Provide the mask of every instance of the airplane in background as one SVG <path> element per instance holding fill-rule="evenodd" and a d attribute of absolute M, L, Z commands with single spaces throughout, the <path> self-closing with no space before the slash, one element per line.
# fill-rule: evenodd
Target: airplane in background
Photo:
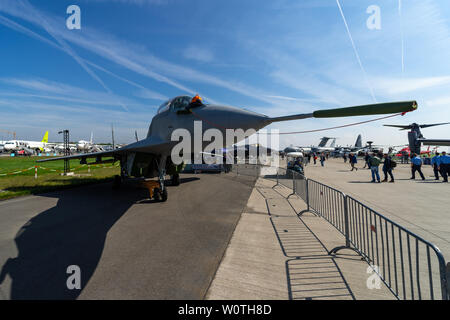
<path fill-rule="evenodd" d="M 409 158 L 411 155 L 411 151 L 408 145 L 400 150 L 394 153 L 398 157 L 404 156 L 406 154 Z M 430 149 L 431 146 L 428 146 L 427 150 L 422 150 L 420 151 L 420 155 L 425 155 L 429 156 L 432 154 L 436 153 L 438 148 L 437 146 L 435 147 L 431 150 Z"/>
<path fill-rule="evenodd" d="M 91 134 L 90 141 L 81 140 L 77 142 L 76 147 L 79 151 L 86 152 L 90 151 L 93 147 L 93 132 L 91 132 Z"/>
<path fill-rule="evenodd" d="M 430 127 L 435 126 L 450 124 L 450 122 L 445 123 L 427 124 L 422 125 L 415 123 L 408 125 L 384 125 L 384 126 L 400 128 L 399 130 L 410 130 L 408 133 L 409 151 L 417 154 L 421 154 L 421 148 L 422 144 L 429 146 L 450 146 L 450 139 L 426 139 L 422 134 L 420 128 L 426 128 Z"/>
<path fill-rule="evenodd" d="M 6 141 L 4 144 L 4 148 L 5 152 L 13 152 L 26 148 L 31 150 L 37 154 L 38 153 L 46 151 L 51 151 L 51 146 L 53 145 L 48 143 L 48 131 L 46 131 L 41 141 L 32 141 L 18 140 L 14 140 Z"/>
<path fill-rule="evenodd" d="M 166 201 L 168 196 L 165 181 L 166 174 L 170 175 L 174 186 L 179 184 L 179 173 L 184 165 L 174 163 L 171 158 L 172 148 L 180 142 L 172 140 L 172 133 L 177 129 L 185 129 L 194 137 L 194 125 L 195 121 L 201 121 L 202 138 L 206 130 L 215 129 L 221 132 L 224 140 L 222 146 L 227 147 L 229 142 L 226 138 L 228 129 L 234 130 L 241 129 L 246 133 L 240 137 L 235 137 L 231 144 L 235 144 L 251 136 L 249 129 L 258 130 L 276 122 L 310 118 L 320 118 L 341 117 L 395 113 L 402 113 L 417 110 L 417 101 L 409 101 L 385 103 L 315 111 L 307 114 L 300 114 L 278 117 L 269 117 L 265 115 L 235 107 L 218 105 L 205 104 L 198 95 L 193 98 L 188 96 L 178 96 L 163 103 L 158 109 L 157 113 L 153 118 L 149 127 L 148 133 L 145 139 L 129 144 L 115 150 L 44 159 L 37 162 L 52 161 L 66 159 L 80 159 L 80 164 L 87 164 L 87 158 L 95 158 L 95 163 L 102 163 L 120 161 L 121 175 L 115 177 L 115 187 L 120 186 L 121 181 L 130 177 L 145 178 L 158 177 L 158 187 L 153 190 L 155 201 Z M 191 140 L 191 149 L 201 153 L 211 142 L 202 140 L 201 150 L 196 150 L 196 144 Z M 112 157 L 113 159 L 104 160 L 105 157 Z"/>
<path fill-rule="evenodd" d="M 316 153 L 325 152 L 331 152 L 335 150 L 335 144 L 336 138 L 330 137 L 322 137 L 318 145 L 316 146 L 310 146 L 306 147 L 298 146 L 292 146 L 286 147 L 283 151 L 285 154 L 293 152 L 302 152 L 305 154 L 316 152 Z M 332 141 L 329 147 L 326 147 L 326 145 L 329 140 L 333 140 Z"/>
<path fill-rule="evenodd" d="M 362 149 L 363 149 L 362 142 L 362 136 L 360 133 L 357 137 L 357 138 L 353 147 L 351 146 L 344 147 L 340 146 L 336 147 L 334 151 L 333 150 L 332 155 L 336 157 L 341 156 L 341 158 L 344 154 L 355 153 L 356 153 Z"/>

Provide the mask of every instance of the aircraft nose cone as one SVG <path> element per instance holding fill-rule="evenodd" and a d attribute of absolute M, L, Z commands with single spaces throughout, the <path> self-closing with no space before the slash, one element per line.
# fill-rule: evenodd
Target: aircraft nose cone
<path fill-rule="evenodd" d="M 213 128 L 215 127 L 222 130 L 225 129 L 242 129 L 245 131 L 249 129 L 259 130 L 270 123 L 269 119 L 267 116 L 250 111 L 234 107 L 210 105 L 200 109 L 192 109 L 199 116 L 200 120 L 203 120 L 203 125 L 207 127 Z"/>

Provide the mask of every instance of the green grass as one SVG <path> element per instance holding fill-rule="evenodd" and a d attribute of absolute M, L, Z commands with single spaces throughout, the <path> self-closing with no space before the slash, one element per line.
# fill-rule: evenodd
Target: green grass
<path fill-rule="evenodd" d="M 73 176 L 61 176 L 64 166 L 64 162 L 60 161 L 37 163 L 36 160 L 45 158 L 43 157 L 0 157 L 0 200 L 3 200 L 19 196 L 43 193 L 83 185 L 111 181 L 113 176 L 120 173 L 119 167 L 112 164 L 92 165 L 80 165 L 78 160 L 70 160 L 70 170 L 76 174 Z M 38 178 L 35 180 L 35 171 L 34 166 L 38 166 Z M 16 174 L 1 175 L 3 174 L 14 173 L 22 170 L 27 170 Z M 33 168 L 30 170 L 26 169 Z"/>

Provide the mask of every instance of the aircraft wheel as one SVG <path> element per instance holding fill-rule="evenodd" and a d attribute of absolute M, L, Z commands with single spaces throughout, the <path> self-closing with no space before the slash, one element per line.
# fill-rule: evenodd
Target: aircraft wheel
<path fill-rule="evenodd" d="M 153 198 L 154 200 L 159 202 L 160 200 L 161 202 L 161 193 L 159 188 L 155 188 L 153 191 Z"/>
<path fill-rule="evenodd" d="M 180 185 L 180 178 L 178 173 L 175 173 L 172 177 L 171 181 L 173 186 L 177 186 Z"/>
<path fill-rule="evenodd" d="M 168 196 L 167 189 L 164 189 L 162 193 L 161 194 L 161 201 L 163 202 L 167 201 Z"/>

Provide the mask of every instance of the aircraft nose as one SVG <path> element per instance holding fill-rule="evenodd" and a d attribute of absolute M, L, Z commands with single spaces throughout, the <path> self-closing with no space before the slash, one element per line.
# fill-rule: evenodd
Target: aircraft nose
<path fill-rule="evenodd" d="M 223 130 L 226 129 L 243 129 L 244 131 L 251 129 L 258 130 L 270 124 L 269 117 L 258 113 L 238 108 L 228 106 L 208 105 L 209 106 L 199 109 L 193 109 L 194 114 L 203 122 L 203 127 L 215 128 Z"/>

